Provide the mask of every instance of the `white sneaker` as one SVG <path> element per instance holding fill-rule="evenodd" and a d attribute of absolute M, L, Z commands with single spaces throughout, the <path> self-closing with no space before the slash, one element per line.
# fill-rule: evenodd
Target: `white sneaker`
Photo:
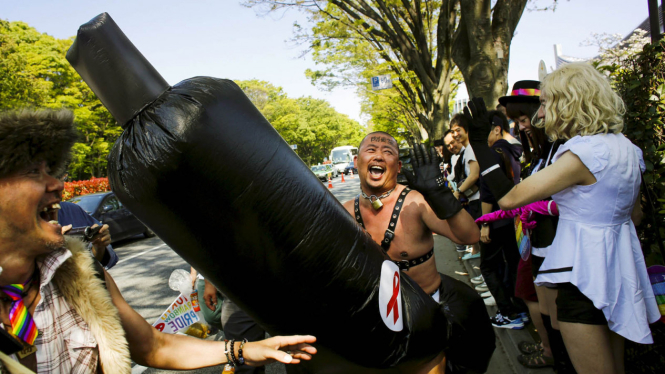
<path fill-rule="evenodd" d="M 484 292 L 479 295 L 484 298 L 492 297 L 492 295 L 490 291 L 486 291 L 488 292 Z"/>
<path fill-rule="evenodd" d="M 473 284 L 480 284 L 484 283 L 484 279 L 482 275 L 482 274 L 476 277 L 471 278 L 470 281 Z"/>
<path fill-rule="evenodd" d="M 475 290 L 479 292 L 484 292 L 489 291 L 488 287 L 485 282 L 475 287 Z"/>
<path fill-rule="evenodd" d="M 496 306 L 496 302 L 493 296 L 491 296 L 489 297 L 484 299 L 484 302 L 486 306 Z"/>

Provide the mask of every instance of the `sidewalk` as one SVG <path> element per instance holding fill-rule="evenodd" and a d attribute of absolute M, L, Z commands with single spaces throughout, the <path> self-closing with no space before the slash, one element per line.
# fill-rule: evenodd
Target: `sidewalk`
<path fill-rule="evenodd" d="M 551 368 L 533 369 L 529 369 L 524 367 L 517 361 L 517 357 L 520 353 L 516 345 L 521 341 L 534 341 L 538 339 L 532 323 L 529 323 L 525 329 L 519 330 L 511 330 L 495 328 L 494 330 L 497 337 L 496 347 L 487 374 L 505 374 L 509 373 L 522 374 L 551 374 L 555 372 Z M 475 286 L 470 283 L 470 278 L 480 275 L 479 267 L 480 263 L 479 259 L 464 261 L 458 259 L 454 244 L 449 239 L 435 234 L 434 239 L 434 246 L 437 269 L 440 272 L 462 281 L 470 286 Z M 488 307 L 488 313 L 491 317 L 496 314 L 496 307 Z M 465 273 L 469 275 L 463 275 L 459 273 Z"/>

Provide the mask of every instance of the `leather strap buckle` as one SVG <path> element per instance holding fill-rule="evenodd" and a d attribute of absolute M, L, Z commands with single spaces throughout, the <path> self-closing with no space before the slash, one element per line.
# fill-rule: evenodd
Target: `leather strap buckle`
<path fill-rule="evenodd" d="M 398 261 L 394 261 L 394 262 L 398 267 L 400 270 L 404 270 L 408 271 L 411 266 L 410 261 L 408 260 L 402 260 Z"/>

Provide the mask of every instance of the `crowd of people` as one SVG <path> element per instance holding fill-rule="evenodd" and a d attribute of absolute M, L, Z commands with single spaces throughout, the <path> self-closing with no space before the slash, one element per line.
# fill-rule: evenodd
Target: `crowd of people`
<path fill-rule="evenodd" d="M 583 62 L 564 65 L 540 81 L 517 81 L 509 95 L 500 98 L 497 109 L 488 111 L 482 99 L 473 98 L 463 112 L 452 117 L 449 129 L 437 143 L 444 158 L 443 171 L 436 151 L 417 144 L 411 152 L 413 171 L 404 170 L 409 187 L 396 183 L 402 167 L 397 140 L 386 132 L 371 132 L 359 144 L 357 166 L 362 191 L 343 207 L 383 250 L 386 256 L 438 303 L 449 324 L 446 350 L 426 366 L 426 372 L 486 372 L 495 347 L 494 328 L 521 329 L 532 319 L 541 341 L 519 343 L 521 364 L 533 368 L 553 366 L 558 373 L 623 373 L 623 339 L 645 344 L 653 343 L 649 325 L 660 318 L 635 228 L 641 222 L 640 174 L 645 170 L 641 151 L 622 135 L 624 104 L 601 73 Z M 0 312 L 5 350 L 7 342 L 20 345 L 8 359 L 0 360 L 0 367 L 10 372 L 15 361 L 36 372 L 127 372 L 131 361 L 157 368 L 190 369 L 232 362 L 238 371 L 273 361 L 293 363 L 311 359 L 316 352 L 313 336 L 264 337 L 265 331 L 244 312 L 220 293 L 192 270 L 192 282 L 200 291 L 211 322 L 219 322 L 229 341 L 208 341 L 157 332 L 125 302 L 107 269 L 117 261 L 105 224 L 86 248 L 80 241 L 62 236 L 70 224 L 96 227 L 99 223 L 83 217 L 76 207 L 62 205 L 63 173 L 75 138 L 72 114 L 65 111 L 35 110 L 6 113 L 0 119 Z M 463 259 L 479 257 L 481 276 L 471 279 L 476 289 L 436 271 L 433 232 L 454 241 Z M 497 305 L 497 314 L 489 316 L 486 306 Z M 287 372 L 300 372 L 298 365 L 288 365 Z"/>
<path fill-rule="evenodd" d="M 641 150 L 622 135 L 624 105 L 605 77 L 588 64 L 574 63 L 562 67 L 546 76 L 543 81 L 522 81 L 515 83 L 510 95 L 500 98 L 498 110 L 488 112 L 482 99 L 472 99 L 464 113 L 453 118 L 451 129 L 443 135 L 445 169 L 451 188 L 463 195 L 470 188 L 459 175 L 478 174 L 482 215 L 477 221 L 480 226 L 480 276 L 471 280 L 483 294 L 488 305 L 497 305 L 498 312 L 492 319 L 493 327 L 521 329 L 529 318 L 534 321 L 541 342 L 521 342 L 519 362 L 530 368 L 553 366 L 558 373 L 624 373 L 624 339 L 644 344 L 654 343 L 648 325 L 657 321 L 660 317 L 635 228 L 641 221 L 640 179 L 645 168 Z M 519 245 L 519 227 L 528 227 L 529 246 Z M 543 200 L 548 208 L 537 212 L 530 209 L 528 204 Z M 476 166 L 469 168 L 464 158 L 472 148 Z M 469 201 L 465 207 L 476 219 L 477 207 Z M 513 124 L 513 132 L 510 126 L 504 112 Z"/>

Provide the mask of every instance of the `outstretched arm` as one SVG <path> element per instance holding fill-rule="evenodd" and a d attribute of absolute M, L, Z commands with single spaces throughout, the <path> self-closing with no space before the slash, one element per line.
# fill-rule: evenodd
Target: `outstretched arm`
<path fill-rule="evenodd" d="M 567 188 L 576 185 L 588 185 L 596 182 L 595 177 L 582 162 L 577 155 L 571 152 L 565 152 L 555 163 L 527 178 L 519 184 L 514 186 L 511 190 L 498 200 L 500 207 L 505 210 L 509 210 L 524 206 L 535 201 L 542 200 Z"/>
<path fill-rule="evenodd" d="M 477 243 L 480 237 L 480 232 L 476 224 L 473 219 L 466 210 L 462 209 L 454 215 L 444 220 L 439 219 L 427 203 L 423 200 L 423 221 L 428 229 L 438 234 L 446 237 L 458 244 L 469 245 Z"/>
<path fill-rule="evenodd" d="M 142 365 L 150 367 L 175 370 L 188 370 L 228 363 L 224 353 L 224 342 L 203 340 L 183 335 L 169 334 L 160 332 L 147 323 L 143 318 L 127 304 L 110 275 L 105 271 L 106 284 L 114 304 L 118 310 L 123 328 L 128 342 L 132 360 Z M 251 366 L 259 366 L 274 361 L 285 363 L 299 363 L 301 359 L 309 360 L 312 354 L 316 354 L 316 349 L 308 344 L 315 342 L 316 338 L 312 336 L 290 336 L 286 337 L 276 337 L 257 342 L 246 343 L 243 350 L 246 363 Z M 236 342 L 235 351 L 237 355 L 240 342 Z M 286 350 L 294 351 L 293 355 L 286 354 Z"/>
<path fill-rule="evenodd" d="M 570 152 L 565 152 L 556 162 L 514 186 L 501 170 L 496 159 L 492 154 L 487 144 L 487 138 L 491 128 L 485 104 L 482 98 L 473 98 L 464 110 L 464 114 L 470 121 L 469 139 L 480 168 L 480 173 L 503 210 L 509 210 L 521 207 L 532 202 L 543 199 L 574 185 L 586 185 L 595 183 L 596 179 L 593 175 L 577 156 Z"/>
<path fill-rule="evenodd" d="M 422 219 L 427 227 L 438 234 L 443 235 L 460 244 L 472 244 L 477 242 L 479 237 L 479 231 L 471 216 L 465 211 L 450 189 L 445 186 L 445 180 L 439 168 L 439 160 L 433 147 L 428 152 L 424 145 L 418 143 L 410 152 L 413 172 L 404 170 L 404 174 L 408 180 L 411 187 L 419 193 L 417 198 L 422 210 Z"/>

